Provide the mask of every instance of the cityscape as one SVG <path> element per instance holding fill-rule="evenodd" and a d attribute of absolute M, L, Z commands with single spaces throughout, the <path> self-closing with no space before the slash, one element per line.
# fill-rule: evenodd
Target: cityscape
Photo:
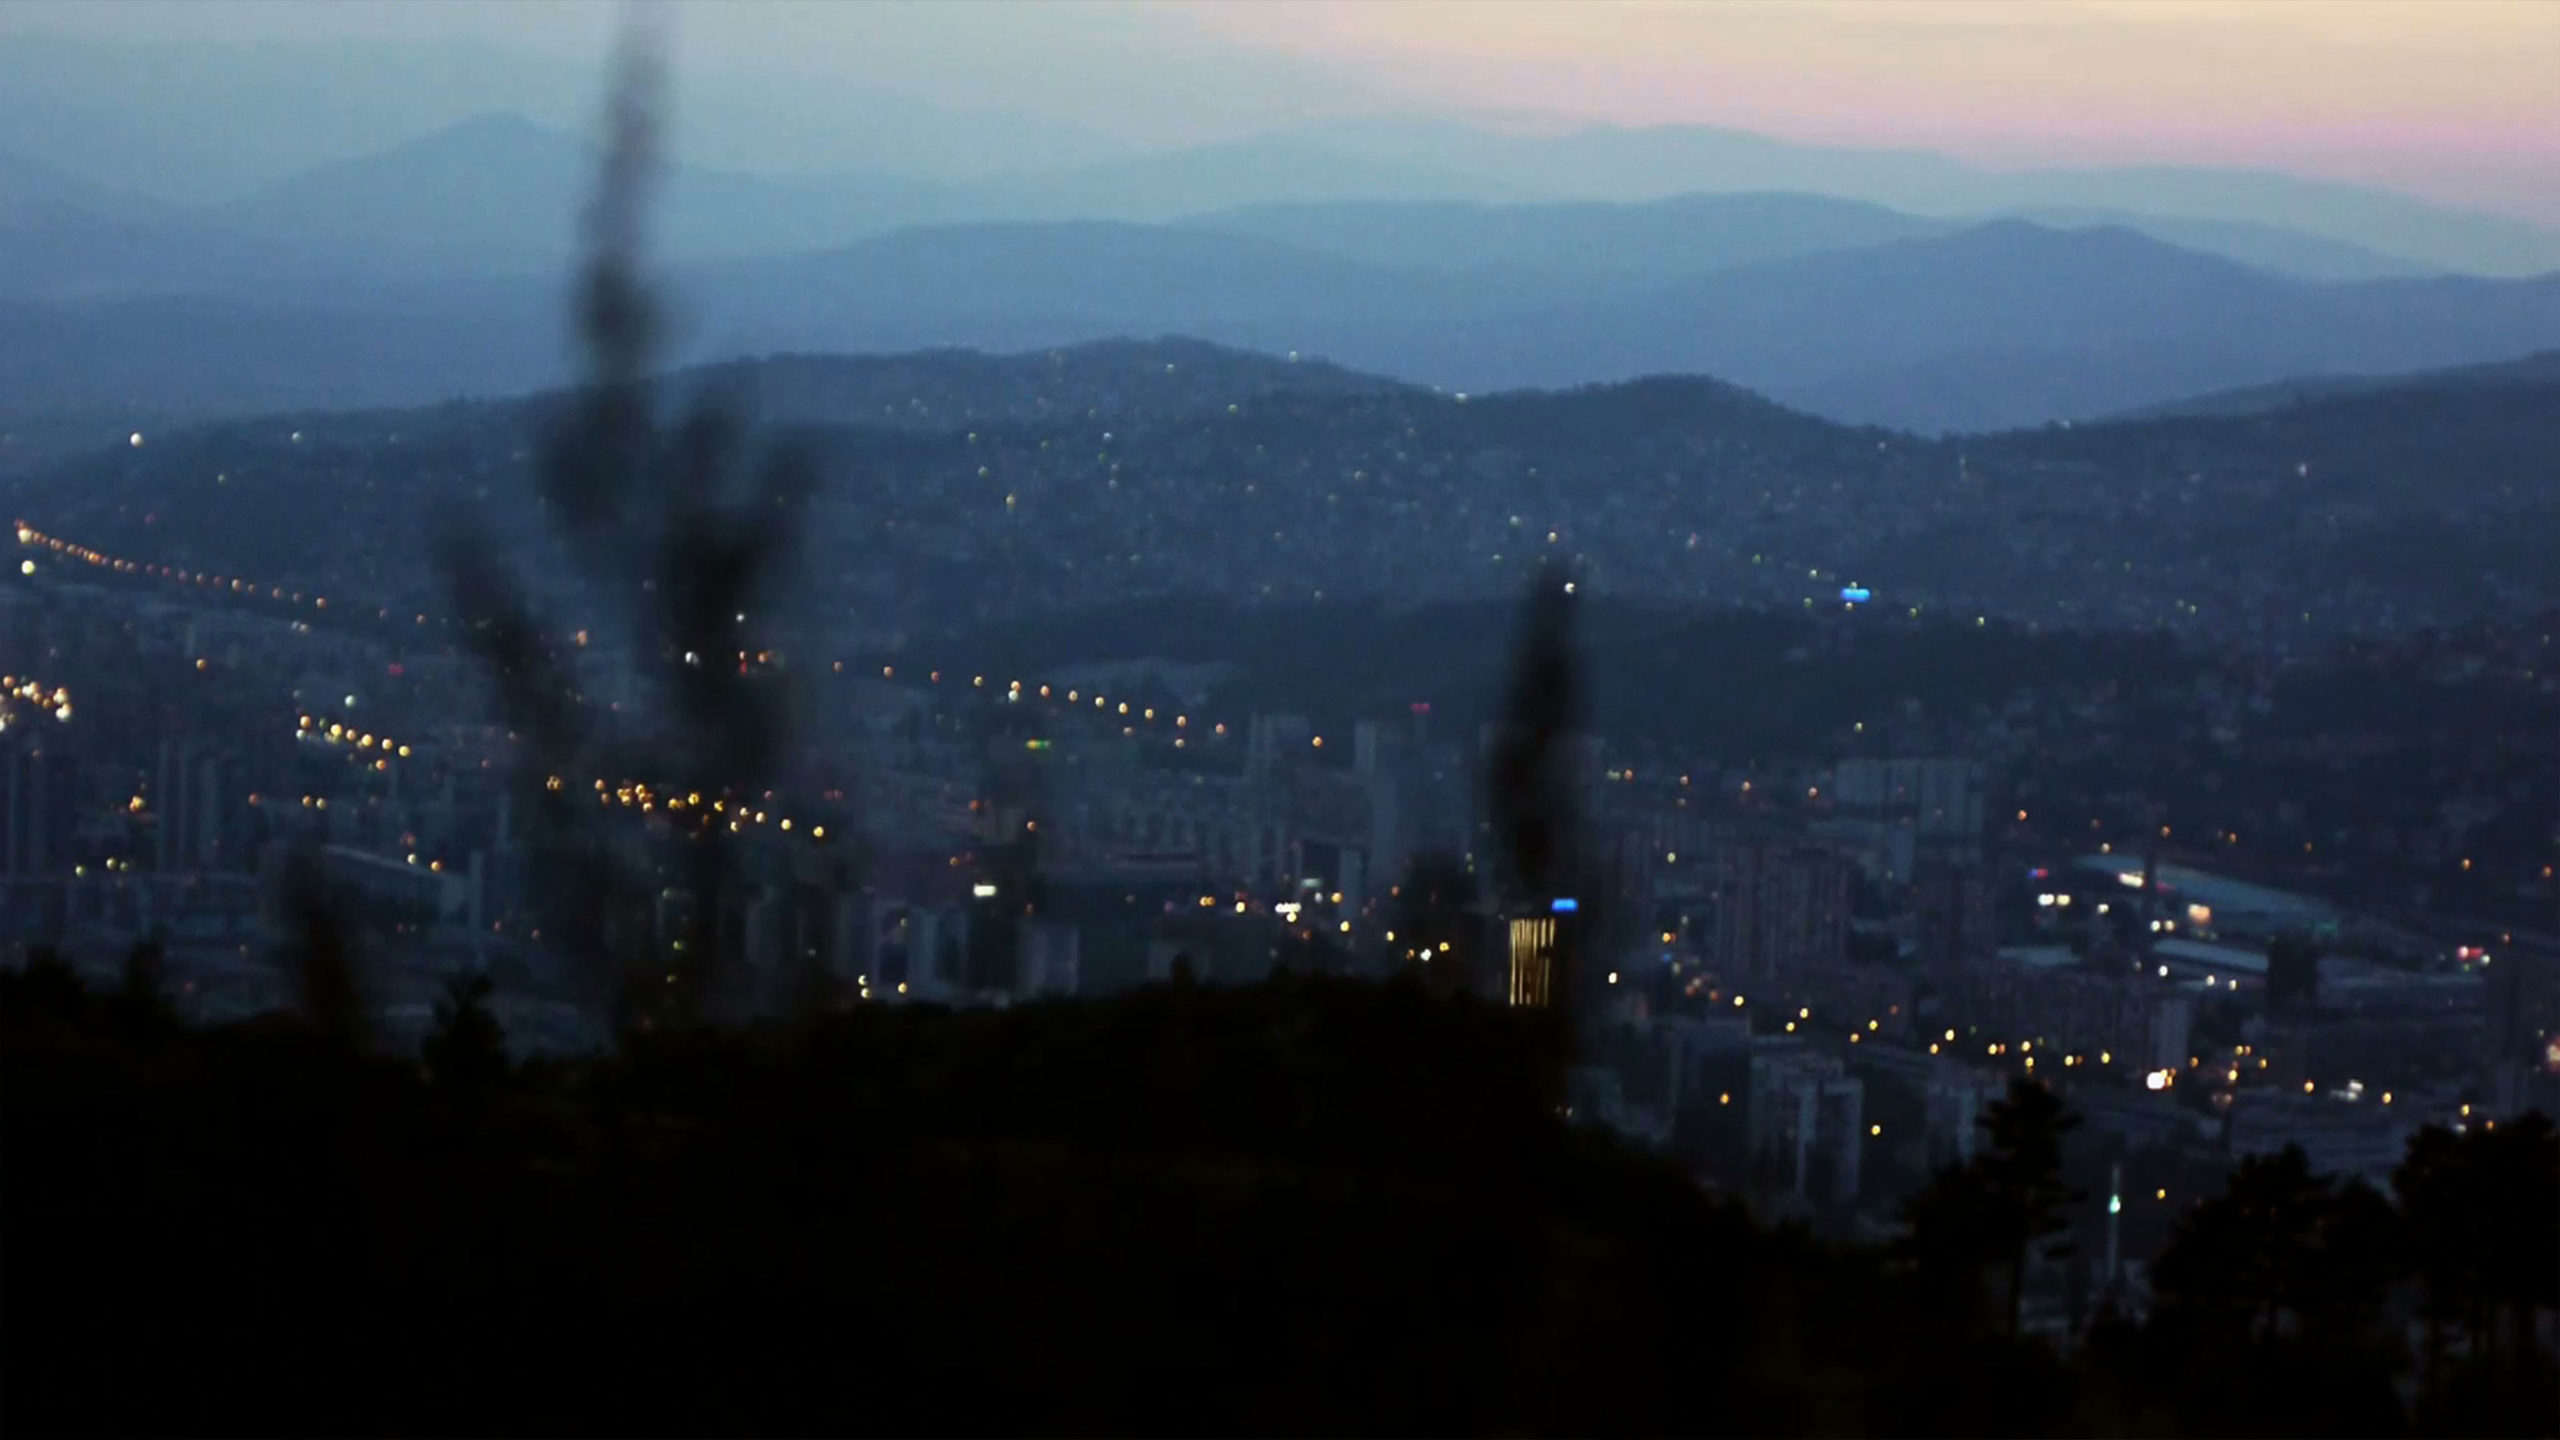
<path fill-rule="evenodd" d="M 1885 428 L 1689 374 L 1478 392 L 1298 353 L 1174 336 L 670 360 L 643 183 L 662 143 L 644 28 L 624 30 L 567 330 L 578 374 L 504 399 L 186 411 L 183 397 L 0 413 L 14 564 L 0 567 L 0 967 L 11 1263 L 35 1272 L 7 1319 L 15 1412 L 38 1431 L 1687 1430 L 1745 1433 L 2552 1433 L 2560 1333 L 2560 347 L 2393 375 L 2208 388 L 2189 401 L 1981 430 Z"/>

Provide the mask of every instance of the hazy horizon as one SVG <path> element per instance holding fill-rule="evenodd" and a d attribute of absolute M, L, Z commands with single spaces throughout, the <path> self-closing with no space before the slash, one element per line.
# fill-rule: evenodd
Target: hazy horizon
<path fill-rule="evenodd" d="M 2255 170 L 2388 190 L 2446 205 L 2560 225 L 2560 7 L 2526 4 L 2382 4 L 2336 7 L 2189 4 L 1617 5 L 1055 4 L 718 5 L 669 0 L 681 155 L 699 165 L 770 173 L 879 173 L 942 181 L 1072 168 L 1157 152 L 1350 126 L 1374 146 L 1416 130 L 1715 127 L 1809 145 L 1932 153 L 1990 171 L 2131 166 Z M 0 147 L 95 182 L 181 202 L 211 201 L 495 111 L 583 130 L 619 6 L 582 0 L 380 0 L 332 5 L 139 1 L 107 6 L 0 0 L 0 50 L 46 51 L 46 63 L 16 66 Z"/>
<path fill-rule="evenodd" d="M 686 317 L 685 359 L 1033 346 L 1173 334 L 1471 392 L 1706 374 L 1831 419 L 1939 431 L 2086 419 L 2261 384 L 2507 362 L 2560 344 L 2560 187 L 2529 183 L 2558 154 L 2528 62 L 2560 31 L 2543 10 L 2505 6 L 2376 7 L 1851 5 L 1158 3 L 537 4 L 524 0 L 63 4 L 0 0 L 0 303 L 30 305 L 11 342 L 36 360 L 0 400 L 0 418 L 98 406 L 194 416 L 247 407 L 431 400 L 556 382 L 562 358 L 536 320 L 573 249 L 619 25 L 652 29 L 671 71 L 652 251 Z"/>

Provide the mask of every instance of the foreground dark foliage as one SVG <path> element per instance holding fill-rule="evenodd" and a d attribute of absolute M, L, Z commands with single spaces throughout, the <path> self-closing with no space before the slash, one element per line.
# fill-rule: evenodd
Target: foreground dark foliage
<path fill-rule="evenodd" d="M 0 974 L 1 1423 L 12 1433 L 1199 1433 L 2232 1434 L 2552 1433 L 2547 1318 L 2556 1147 L 2547 1121 L 2421 1139 L 2401 1177 L 2407 1205 L 2301 1173 L 2298 1155 L 2249 1164 L 2189 1219 L 2161 1266 L 2164 1309 L 2143 1328 L 2101 1318 L 2076 1356 L 2011 1334 L 2010 1275 L 2020 1237 L 2043 1245 L 2032 1144 L 2000 1145 L 1929 1192 L 1953 1203 L 1969 1184 L 2004 1203 L 1914 1209 L 1914 1241 L 1891 1251 L 1837 1249 L 1756 1225 L 1656 1161 L 1560 1123 L 1542 1095 L 1554 1030 L 1423 986 L 1284 977 L 1260 988 L 1169 985 L 1112 999 L 970 1013 L 871 1007 L 792 1027 L 642 1036 L 614 1057 L 509 1067 L 482 986 L 456 983 L 420 1060 L 373 1057 L 339 1033 L 283 1015 L 211 1032 L 184 1028 L 143 984 L 94 995 L 55 962 Z M 2443 1335 L 2420 1364 L 2404 1364 L 2377 1309 L 2395 1285 Z"/>
<path fill-rule="evenodd" d="M 1538 1098 L 1537 1040 L 1505 1014 L 1407 989 L 1307 979 L 1247 990 L 1170 986 L 1107 1002 L 966 1014 L 868 1009 L 803 1028 L 643 1040 L 621 1057 L 495 1073 L 477 1060 L 476 993 L 458 989 L 428 1064 L 368 1057 L 298 1022 L 189 1032 L 143 999 L 90 996 L 57 967 L 0 977 L 5 1047 L 6 1425 L 30 1431 L 688 1433 L 955 1432 L 2048 1430 L 2068 1418 L 2059 1364 L 1981 1330 L 1933 1327 L 1869 1261 L 1759 1231 L 1670 1171 L 1554 1121 Z M 2017 1382 L 1950 1386 L 1951 1367 Z"/>

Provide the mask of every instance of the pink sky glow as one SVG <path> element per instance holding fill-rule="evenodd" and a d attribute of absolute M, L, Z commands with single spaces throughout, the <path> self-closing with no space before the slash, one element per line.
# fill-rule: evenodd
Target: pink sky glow
<path fill-rule="evenodd" d="M 1261 3 L 1176 4 L 1187 18 L 1238 43 L 1333 66 L 1386 92 L 1433 104 L 1536 114 L 1561 122 L 1722 124 L 1807 141 L 1933 149 L 1989 164 L 2190 163 L 2260 166 L 2366 181 L 2560 221 L 2560 0 L 2298 0 L 1900 0 L 1896 3 L 1628 0 L 1265 0 Z"/>

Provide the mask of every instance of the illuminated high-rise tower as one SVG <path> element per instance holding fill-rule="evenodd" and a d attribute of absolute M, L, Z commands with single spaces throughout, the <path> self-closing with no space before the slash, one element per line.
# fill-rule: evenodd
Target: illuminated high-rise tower
<path fill-rule="evenodd" d="M 1516 916 L 1508 921 L 1508 1002 L 1515 1007 L 1545 1008 L 1552 1003 L 1556 965 L 1557 915 L 1553 914 Z"/>

